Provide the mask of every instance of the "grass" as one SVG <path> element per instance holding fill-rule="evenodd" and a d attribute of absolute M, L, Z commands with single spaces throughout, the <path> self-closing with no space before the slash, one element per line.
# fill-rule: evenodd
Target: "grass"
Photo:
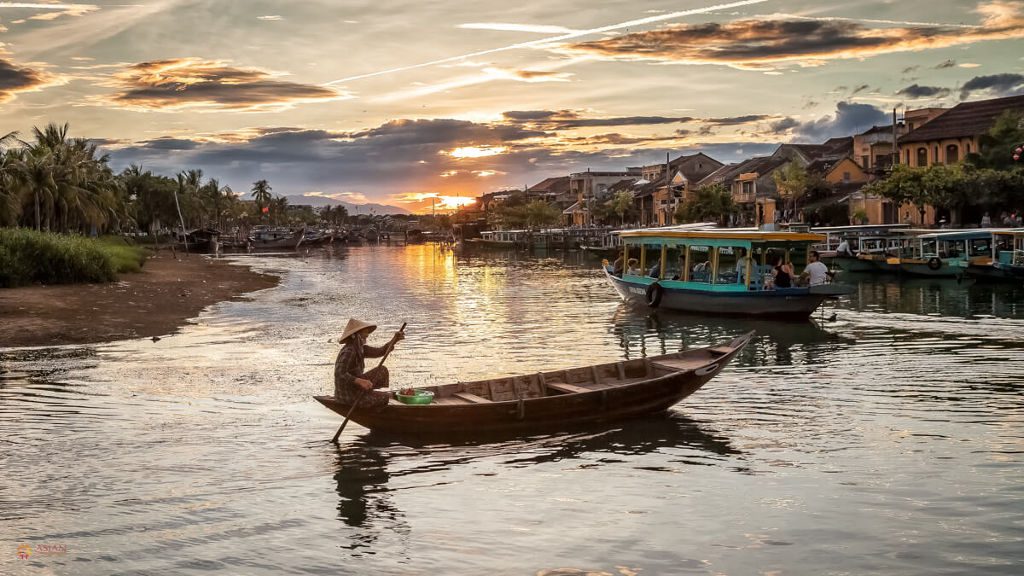
<path fill-rule="evenodd" d="M 119 273 L 140 271 L 146 257 L 145 249 L 128 244 L 125 240 L 112 237 L 97 239 L 71 235 L 47 233 L 24 229 L 0 228 L 0 287 L 12 287 L 38 283 L 47 284 L 97 283 L 114 281 Z"/>

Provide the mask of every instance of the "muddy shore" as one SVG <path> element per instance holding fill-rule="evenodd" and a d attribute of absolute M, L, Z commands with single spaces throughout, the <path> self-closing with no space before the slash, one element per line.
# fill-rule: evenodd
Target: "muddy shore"
<path fill-rule="evenodd" d="M 141 272 L 121 275 L 114 283 L 58 286 L 32 286 L 0 290 L 0 347 L 40 346 L 93 343 L 142 337 L 163 336 L 173 333 L 207 306 L 221 301 L 245 298 L 246 294 L 278 285 L 279 277 L 255 272 L 246 267 L 195 255 L 173 257 L 169 252 L 161 252 L 148 259 Z"/>

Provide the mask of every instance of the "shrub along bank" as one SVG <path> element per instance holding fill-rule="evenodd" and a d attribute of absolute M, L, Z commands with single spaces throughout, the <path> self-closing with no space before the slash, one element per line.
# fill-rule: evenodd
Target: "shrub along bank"
<path fill-rule="evenodd" d="M 21 228 L 0 228 L 0 287 L 13 287 L 37 283 L 47 284 L 96 283 L 113 281 L 118 273 L 135 272 L 141 270 L 146 257 L 145 249 L 127 244 L 124 240 L 117 238 L 88 238 L 80 236 L 39 232 Z"/>

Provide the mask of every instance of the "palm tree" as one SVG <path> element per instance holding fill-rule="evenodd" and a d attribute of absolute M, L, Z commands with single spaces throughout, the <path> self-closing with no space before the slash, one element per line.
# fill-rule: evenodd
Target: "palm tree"
<path fill-rule="evenodd" d="M 211 178 L 201 190 L 202 195 L 211 201 L 213 210 L 215 224 L 218 231 L 221 227 L 221 212 L 222 200 L 227 196 L 232 195 L 232 190 L 227 186 L 221 187 L 218 180 Z"/>
<path fill-rule="evenodd" d="M 262 220 L 264 212 L 264 209 L 269 207 L 269 204 L 272 197 L 271 192 L 272 188 L 265 179 L 254 183 L 251 189 L 251 192 L 259 210 Z"/>
<path fill-rule="evenodd" d="M 285 223 L 287 223 L 287 212 L 288 202 L 287 197 L 280 196 L 273 199 L 270 204 L 270 210 L 273 216 L 275 225 L 279 225 L 281 217 L 285 218 Z"/>

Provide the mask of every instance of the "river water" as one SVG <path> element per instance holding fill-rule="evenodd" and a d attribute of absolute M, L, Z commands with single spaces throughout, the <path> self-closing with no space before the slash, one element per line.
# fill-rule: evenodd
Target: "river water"
<path fill-rule="evenodd" d="M 0 574 L 495 574 L 750 575 L 827 574 L 1021 574 L 1024 558 L 1024 288 L 850 277 L 858 292 L 802 323 L 718 319 L 626 308 L 586 254 L 460 254 L 427 246 L 341 248 L 293 257 L 237 257 L 257 268 L 282 274 L 280 286 L 210 308 L 180 332 L 161 339 L 53 349 L 0 351 L 0 475 Z M 437 383 L 632 358 L 717 342 L 753 329 L 758 336 L 735 363 L 666 415 L 563 434 L 448 444 L 383 439 L 352 423 L 337 447 L 327 442 L 342 419 L 310 398 L 331 391 L 336 340 L 350 315 L 382 324 L 370 343 L 383 341 L 405 320 L 408 337 L 389 358 L 393 386 Z M 33 551 L 27 560 L 17 556 L 20 545 Z"/>

